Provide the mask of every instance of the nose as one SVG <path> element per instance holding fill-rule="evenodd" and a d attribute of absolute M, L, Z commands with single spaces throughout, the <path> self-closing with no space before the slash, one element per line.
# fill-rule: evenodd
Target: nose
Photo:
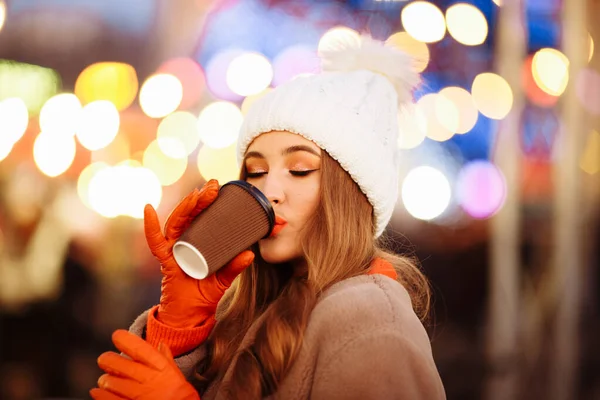
<path fill-rule="evenodd" d="M 282 184 L 278 178 L 272 174 L 267 174 L 262 190 L 265 195 L 269 201 L 272 205 L 281 204 L 285 199 L 284 192 Z"/>

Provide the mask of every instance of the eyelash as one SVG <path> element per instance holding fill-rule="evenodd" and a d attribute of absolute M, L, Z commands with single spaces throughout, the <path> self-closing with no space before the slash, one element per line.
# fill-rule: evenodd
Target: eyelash
<path fill-rule="evenodd" d="M 290 174 L 297 177 L 305 177 L 317 170 L 315 169 L 316 170 L 297 171 L 289 170 Z M 267 174 L 267 172 L 260 172 L 256 173 L 248 173 L 246 174 L 247 178 L 258 178 L 262 176 Z"/>

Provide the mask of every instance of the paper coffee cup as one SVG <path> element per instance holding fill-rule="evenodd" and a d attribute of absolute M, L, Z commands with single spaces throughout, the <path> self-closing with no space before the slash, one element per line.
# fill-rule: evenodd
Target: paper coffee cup
<path fill-rule="evenodd" d="M 220 189 L 217 199 L 206 209 L 202 211 L 190 225 L 173 247 L 173 254 L 177 263 L 186 274 L 196 279 L 203 279 L 212 274 L 225 265 L 239 254 L 261 239 L 269 236 L 275 224 L 275 213 L 269 201 L 263 193 L 252 185 L 242 180 L 236 180 L 224 184 Z"/>

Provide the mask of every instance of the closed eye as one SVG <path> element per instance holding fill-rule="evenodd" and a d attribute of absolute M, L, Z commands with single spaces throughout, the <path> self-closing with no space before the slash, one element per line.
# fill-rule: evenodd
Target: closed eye
<path fill-rule="evenodd" d="M 297 171 L 291 170 L 289 171 L 291 175 L 296 176 L 302 177 L 306 176 L 315 171 L 317 171 L 317 169 L 313 169 L 315 170 L 309 170 Z"/>
<path fill-rule="evenodd" d="M 253 173 L 247 172 L 246 175 L 247 178 L 258 178 L 262 176 L 267 174 L 267 172 L 257 172 Z"/>

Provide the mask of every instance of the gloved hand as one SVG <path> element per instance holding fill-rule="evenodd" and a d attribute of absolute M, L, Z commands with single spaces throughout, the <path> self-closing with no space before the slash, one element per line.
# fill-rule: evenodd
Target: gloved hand
<path fill-rule="evenodd" d="M 177 366 L 168 347 L 161 343 L 157 350 L 139 337 L 124 330 L 116 330 L 112 336 L 113 342 L 118 349 L 132 359 L 127 358 L 114 352 L 104 352 L 98 359 L 98 364 L 106 373 L 99 378 L 98 382 L 99 388 L 95 388 L 90 391 L 91 397 L 96 400 L 136 399 L 141 400 L 200 400 L 198 393 L 186 379 Z"/>
<path fill-rule="evenodd" d="M 196 189 L 182 200 L 167 219 L 164 236 L 161 230 L 156 212 L 150 204 L 146 205 L 144 212 L 144 224 L 146 240 L 152 253 L 160 263 L 163 276 L 162 282 L 160 303 L 157 314 L 157 320 L 172 328 L 185 329 L 199 326 L 209 318 L 215 314 L 218 303 L 235 278 L 253 262 L 254 254 L 250 251 L 244 251 L 217 272 L 202 280 L 197 280 L 186 275 L 176 262 L 173 256 L 172 249 L 174 244 L 198 214 L 205 209 L 217 198 L 219 187 L 217 180 L 209 180 L 200 191 Z"/>

